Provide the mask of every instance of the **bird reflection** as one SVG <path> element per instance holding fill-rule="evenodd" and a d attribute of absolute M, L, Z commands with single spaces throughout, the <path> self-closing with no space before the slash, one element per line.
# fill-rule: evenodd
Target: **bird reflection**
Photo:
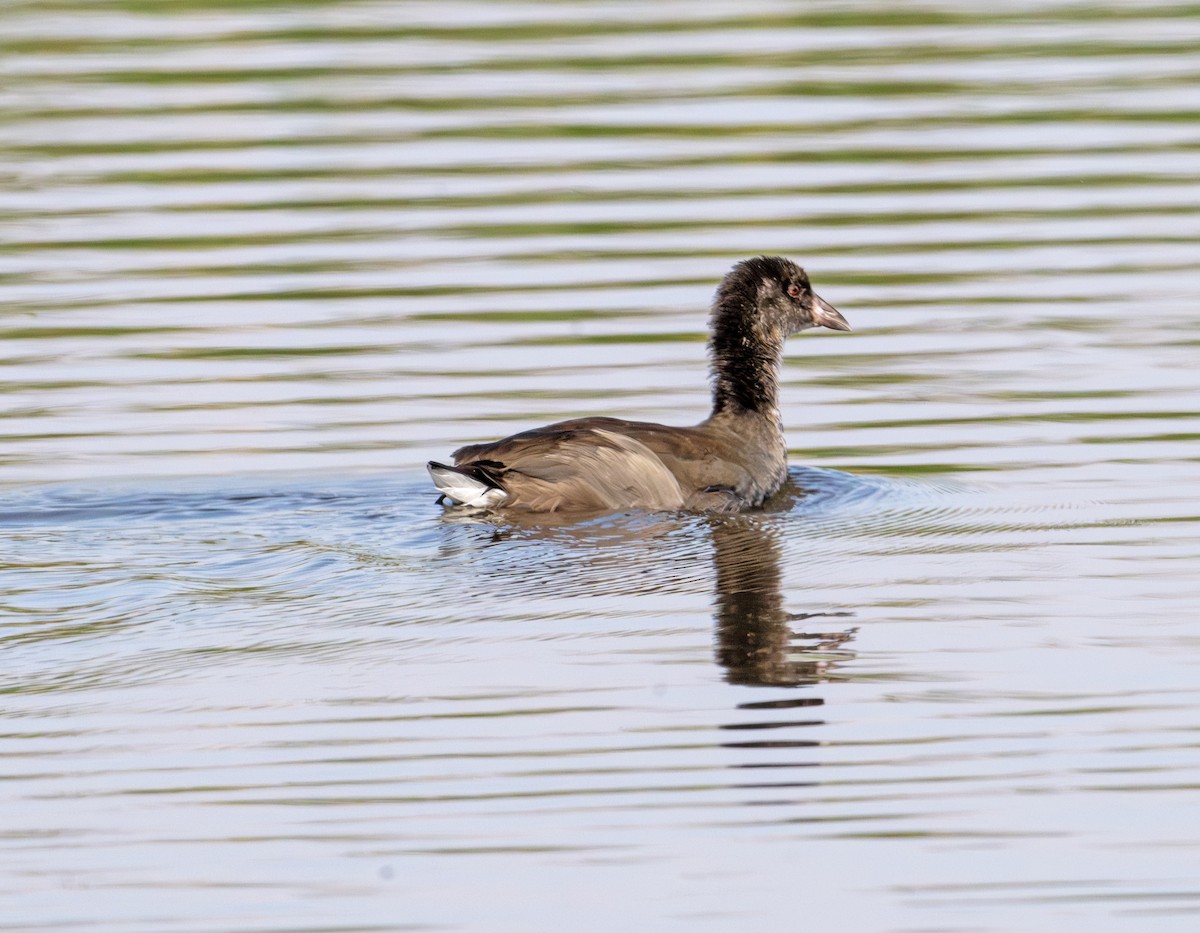
<path fill-rule="evenodd" d="M 715 653 L 729 683 L 745 686 L 794 688 L 843 680 L 837 669 L 855 656 L 847 647 L 857 633 L 857 627 L 841 628 L 835 620 L 853 615 L 842 611 L 788 612 L 783 599 L 779 529 L 769 515 L 757 514 L 714 520 L 711 530 L 715 576 Z M 761 779 L 735 783 L 742 790 L 780 792 L 814 786 L 818 781 L 801 779 L 796 769 L 806 771 L 820 763 L 807 754 L 821 744 L 812 728 L 826 725 L 817 708 L 824 706 L 824 699 L 808 690 L 794 690 L 768 699 L 741 702 L 733 719 L 718 726 L 730 736 L 719 744 L 737 756 L 728 767 L 764 775 Z M 756 796 L 747 803 L 787 802 L 790 798 L 760 799 Z"/>
<path fill-rule="evenodd" d="M 771 529 L 755 516 L 738 516 L 713 521 L 712 532 L 715 571 L 716 657 L 730 683 L 755 686 L 798 686 L 838 680 L 837 667 L 854 655 L 844 647 L 854 638 L 857 628 L 833 629 L 812 620 L 850 617 L 850 612 L 822 612 L 790 613 L 785 609 L 781 590 L 780 545 Z M 805 705 L 788 701 L 777 701 L 772 705 Z"/>
<path fill-rule="evenodd" d="M 540 594 L 561 597 L 600 591 L 632 596 L 673 591 L 696 579 L 697 560 L 711 550 L 714 572 L 716 657 L 729 683 L 746 686 L 794 687 L 840 680 L 837 667 L 855 655 L 847 648 L 858 629 L 840 627 L 835 620 L 853 613 L 832 611 L 787 612 L 783 600 L 780 536 L 795 528 L 796 516 L 806 503 L 833 496 L 845 483 L 844 475 L 826 471 L 796 471 L 763 511 L 721 516 L 675 513 L 635 513 L 619 515 L 537 515 L 443 514 L 444 527 L 464 526 L 488 529 L 484 559 L 471 569 L 520 591 L 532 585 Z M 477 553 L 479 539 L 448 537 L 442 548 L 446 557 Z M 771 702 L 785 706 L 807 705 L 801 699 Z"/>

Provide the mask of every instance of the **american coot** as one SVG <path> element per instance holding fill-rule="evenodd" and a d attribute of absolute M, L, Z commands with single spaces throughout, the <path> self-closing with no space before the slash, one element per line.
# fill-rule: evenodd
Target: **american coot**
<path fill-rule="evenodd" d="M 454 466 L 431 461 L 426 465 L 435 484 L 451 507 L 535 512 L 602 511 L 629 508 L 731 512 L 758 505 L 779 489 L 786 477 L 786 447 L 778 404 L 778 373 L 787 336 L 817 326 L 847 331 L 851 328 L 839 312 L 813 293 L 805 271 L 783 257 L 757 257 L 738 263 L 722 280 L 714 300 L 708 349 L 713 390 L 713 412 L 697 426 L 681 427 L 603 417 L 574 419 L 530 430 L 493 442 L 465 446 L 454 452 Z"/>

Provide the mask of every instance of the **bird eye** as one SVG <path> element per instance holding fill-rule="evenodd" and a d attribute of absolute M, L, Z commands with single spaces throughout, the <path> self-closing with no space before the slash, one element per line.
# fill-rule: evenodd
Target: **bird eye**
<path fill-rule="evenodd" d="M 793 298 L 799 298 L 801 291 L 799 285 L 793 282 L 788 285 L 787 290 L 788 295 Z"/>

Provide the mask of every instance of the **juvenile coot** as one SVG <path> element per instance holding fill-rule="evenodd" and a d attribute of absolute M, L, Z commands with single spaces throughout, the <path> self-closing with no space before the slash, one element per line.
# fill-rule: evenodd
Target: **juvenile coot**
<path fill-rule="evenodd" d="M 430 461 L 427 466 L 433 481 L 451 507 L 539 512 L 635 509 L 732 511 L 760 506 L 786 479 L 786 447 L 778 404 L 778 373 L 787 336 L 819 326 L 848 332 L 851 328 L 839 312 L 815 294 L 803 269 L 783 257 L 757 257 L 740 262 L 726 275 L 717 290 L 711 315 L 708 348 L 713 395 L 712 414 L 696 426 L 680 427 L 602 417 L 574 419 L 522 432 L 490 443 L 468 445 L 454 452 L 454 466 Z"/>

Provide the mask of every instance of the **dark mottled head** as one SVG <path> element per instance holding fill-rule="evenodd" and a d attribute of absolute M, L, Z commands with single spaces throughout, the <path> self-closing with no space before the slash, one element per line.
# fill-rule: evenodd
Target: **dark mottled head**
<path fill-rule="evenodd" d="M 742 409 L 759 410 L 776 405 L 775 372 L 781 359 L 784 342 L 789 335 L 817 327 L 848 331 L 850 326 L 838 311 L 815 294 L 803 269 L 786 258 L 762 256 L 740 262 L 725 276 L 717 291 L 712 311 L 710 347 L 713 368 L 715 410 L 720 411 L 732 404 Z"/>
<path fill-rule="evenodd" d="M 766 331 L 773 331 L 784 337 L 815 327 L 849 331 L 850 326 L 838 311 L 814 294 L 805 271 L 787 258 L 763 256 L 749 259 L 737 264 L 725 277 L 717 292 L 714 308 L 716 314 L 728 308 L 730 321 L 744 327 L 756 322 Z"/>

